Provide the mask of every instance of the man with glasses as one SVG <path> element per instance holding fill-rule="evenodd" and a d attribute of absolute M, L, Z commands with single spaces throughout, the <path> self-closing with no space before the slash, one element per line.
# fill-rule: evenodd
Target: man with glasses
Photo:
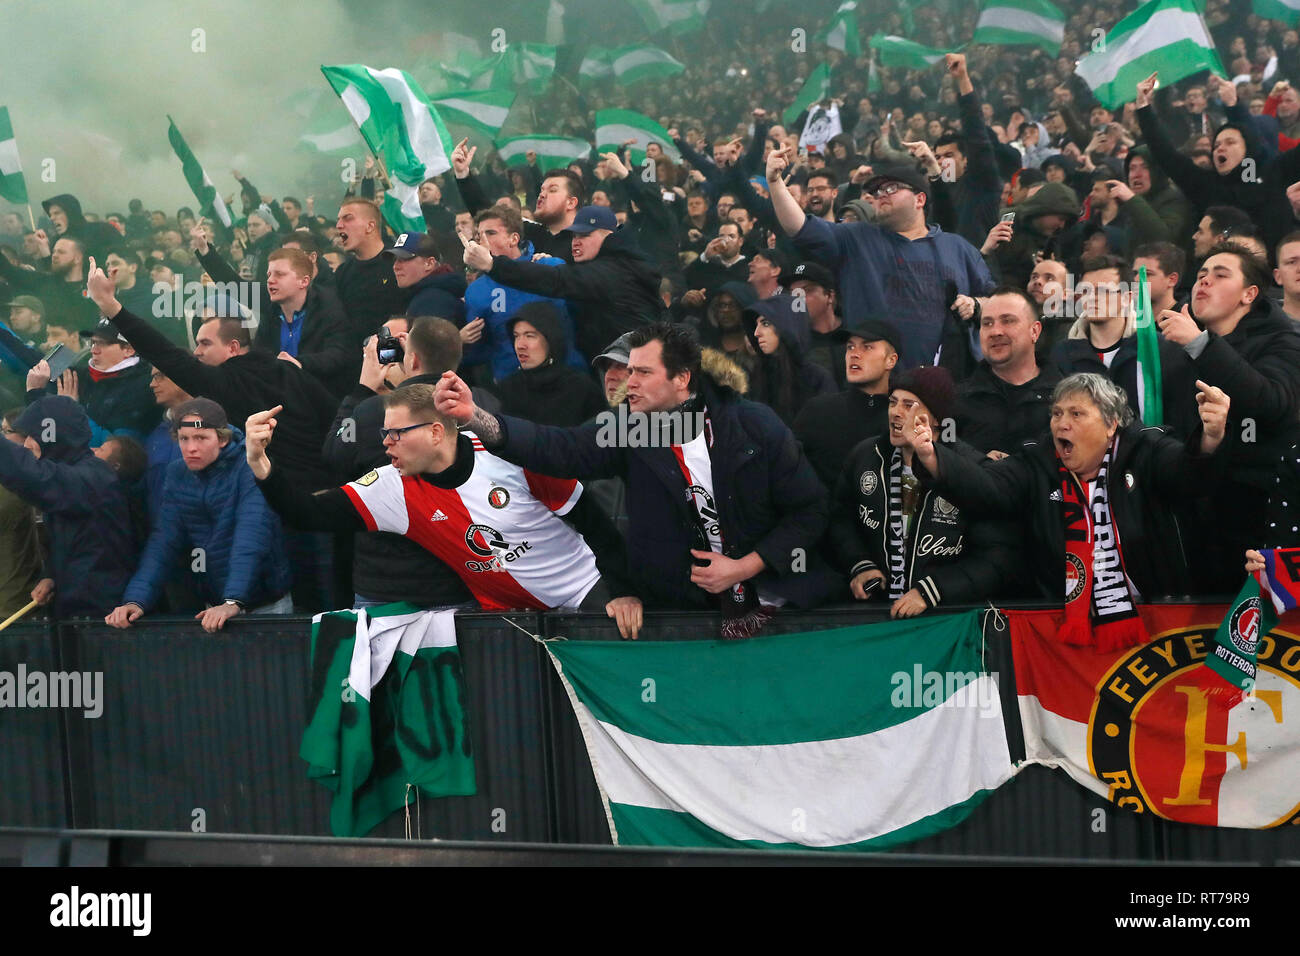
<path fill-rule="evenodd" d="M 768 158 L 767 175 L 772 201 L 780 225 L 804 255 L 833 269 L 850 331 L 862 317 L 872 314 L 895 317 L 901 338 L 900 368 L 939 363 L 959 376 L 970 366 L 975 348 L 972 330 L 962 327 L 952 309 L 960 303 L 966 319 L 973 314 L 973 297 L 985 295 L 993 288 L 993 280 L 978 251 L 968 241 L 927 224 L 928 180 L 915 169 L 871 177 L 863 186 L 864 193 L 875 197 L 876 222 L 830 223 L 804 212 L 790 193 L 782 177 L 790 162 L 786 151 L 773 151 Z"/>
<path fill-rule="evenodd" d="M 246 457 L 269 503 L 291 526 L 318 531 L 382 531 L 407 537 L 442 560 L 462 580 L 480 607 L 486 610 L 572 608 L 605 609 L 612 617 L 634 598 L 624 582 L 626 560 L 622 540 L 607 517 L 583 495 L 583 485 L 572 479 L 550 478 L 511 464 L 487 452 L 472 432 L 458 432 L 455 421 L 437 411 L 432 384 L 408 385 L 384 396 L 384 425 L 379 431 L 390 462 L 341 487 L 310 494 L 295 485 L 266 455 L 276 429 L 279 407 L 251 415 L 246 428 Z M 634 636 L 641 612 L 637 601 L 635 620 L 618 616 L 625 637 Z"/>

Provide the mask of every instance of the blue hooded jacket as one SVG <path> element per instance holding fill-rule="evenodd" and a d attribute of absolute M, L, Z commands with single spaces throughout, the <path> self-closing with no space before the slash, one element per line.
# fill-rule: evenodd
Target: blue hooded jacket
<path fill-rule="evenodd" d="M 498 382 L 519 370 L 520 366 L 507 328 L 509 321 L 523 304 L 544 300 L 553 305 L 559 313 L 561 327 L 568 346 L 565 356 L 565 363 L 577 369 L 586 370 L 585 360 L 574 346 L 575 332 L 567 305 L 563 299 L 549 298 L 503 285 L 488 275 L 480 275 L 465 291 L 466 322 L 482 317 L 486 320 L 481 339 L 465 350 L 462 366 L 490 363 L 494 381 Z M 519 260 L 533 262 L 533 245 L 525 240 L 521 243 Z M 552 256 L 536 260 L 539 264 L 551 266 L 565 265 L 564 260 Z"/>
<path fill-rule="evenodd" d="M 54 610 L 57 617 L 81 616 L 104 617 L 116 607 L 133 570 L 138 548 L 126 492 L 113 469 L 90 451 L 90 424 L 83 407 L 67 396 L 45 396 L 32 403 L 14 423 L 16 429 L 34 439 L 42 449 L 39 460 L 28 450 L 9 441 L 0 441 L 0 484 L 42 511 L 49 538 L 48 574 L 55 581 Z"/>
<path fill-rule="evenodd" d="M 154 607 L 185 550 L 203 549 L 203 572 L 194 576 L 202 598 L 212 606 L 232 597 L 251 609 L 282 597 L 290 589 L 290 572 L 279 518 L 268 506 L 245 459 L 243 433 L 232 427 L 233 436 L 212 465 L 198 472 L 191 471 L 182 458 L 168 465 L 160 514 L 144 550 L 139 567 L 127 586 L 121 603 L 135 603 L 147 612 Z"/>

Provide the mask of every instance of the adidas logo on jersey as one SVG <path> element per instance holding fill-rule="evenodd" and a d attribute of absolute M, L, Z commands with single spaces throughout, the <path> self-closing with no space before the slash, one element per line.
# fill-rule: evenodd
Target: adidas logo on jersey
<path fill-rule="evenodd" d="M 448 520 L 447 516 L 438 508 L 431 517 L 430 521 L 443 521 Z"/>

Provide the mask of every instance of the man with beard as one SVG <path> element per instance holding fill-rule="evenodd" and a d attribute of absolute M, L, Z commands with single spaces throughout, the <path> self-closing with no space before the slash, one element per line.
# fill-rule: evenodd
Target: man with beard
<path fill-rule="evenodd" d="M 376 331 L 391 315 L 404 315 L 415 290 L 399 286 L 393 270 L 393 258 L 385 255 L 381 216 L 377 205 L 370 200 L 351 198 L 341 205 L 336 224 L 337 234 L 343 250 L 350 254 L 336 271 L 335 282 L 337 294 L 347 315 L 357 344 Z"/>
<path fill-rule="evenodd" d="M 531 220 L 524 219 L 524 239 L 532 244 L 535 251 L 559 258 L 570 264 L 575 262 L 571 246 L 573 235 L 569 230 L 584 199 L 584 187 L 578 175 L 568 169 L 557 169 L 544 174 Z M 452 165 L 464 203 L 470 212 L 477 213 L 491 205 L 469 167 L 477 148 L 467 146 L 468 140 L 462 140 L 452 153 Z"/>
<path fill-rule="evenodd" d="M 85 284 L 86 248 L 79 238 L 65 236 L 58 239 L 49 253 L 50 269 L 49 273 L 28 270 L 11 264 L 7 258 L 0 256 L 0 280 L 7 282 L 14 292 L 38 297 L 46 307 L 46 322 L 60 321 L 65 327 L 69 324 L 80 330 L 87 330 L 95 325 L 98 313 L 93 304 L 82 295 Z M 44 232 L 40 230 L 36 235 L 44 241 Z"/>
<path fill-rule="evenodd" d="M 835 223 L 835 203 L 838 196 L 838 185 L 834 175 L 828 168 L 809 173 L 805 190 L 807 215 L 831 223 Z"/>

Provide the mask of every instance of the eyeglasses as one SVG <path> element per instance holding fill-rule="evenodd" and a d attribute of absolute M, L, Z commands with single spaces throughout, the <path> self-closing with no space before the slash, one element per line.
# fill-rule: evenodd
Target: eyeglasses
<path fill-rule="evenodd" d="M 872 195 L 877 198 L 888 196 L 892 195 L 900 190 L 909 190 L 912 188 L 906 184 L 898 182 L 888 182 L 879 186 L 873 191 Z"/>
<path fill-rule="evenodd" d="M 391 437 L 394 442 L 400 441 L 403 434 L 417 428 L 435 424 L 437 423 L 418 423 L 416 424 L 394 428 L 382 428 L 378 431 L 382 440 L 387 440 Z"/>

